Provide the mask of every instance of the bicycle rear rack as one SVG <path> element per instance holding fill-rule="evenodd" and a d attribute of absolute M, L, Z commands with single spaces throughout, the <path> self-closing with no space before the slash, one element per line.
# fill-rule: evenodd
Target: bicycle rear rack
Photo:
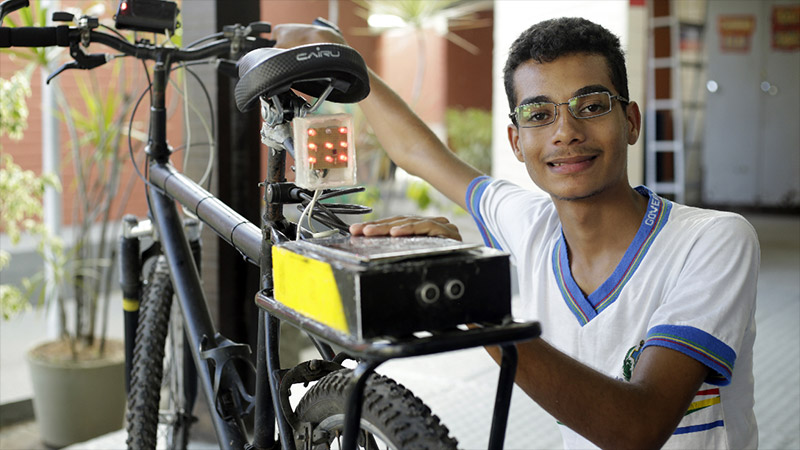
<path fill-rule="evenodd" d="M 276 318 L 290 323 L 310 334 L 330 344 L 344 348 L 346 353 L 360 361 L 353 372 L 345 419 L 342 449 L 354 449 L 361 413 L 361 406 L 366 378 L 381 364 L 390 359 L 427 355 L 481 346 L 499 346 L 503 350 L 488 448 L 500 450 L 503 446 L 517 361 L 516 343 L 536 338 L 542 333 L 539 322 L 497 324 L 469 329 L 458 328 L 430 335 L 418 334 L 400 338 L 359 339 L 351 335 L 337 331 L 319 322 L 302 315 L 273 299 L 265 289 L 256 295 L 255 301 L 258 306 Z M 271 374 L 269 383 L 278 383 L 277 374 Z"/>

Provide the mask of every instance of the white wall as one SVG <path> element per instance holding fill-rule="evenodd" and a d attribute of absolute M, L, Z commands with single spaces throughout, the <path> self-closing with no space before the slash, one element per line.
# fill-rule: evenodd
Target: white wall
<path fill-rule="evenodd" d="M 629 0 L 562 1 L 548 0 L 521 1 L 517 0 L 496 0 L 495 11 L 493 77 L 493 176 L 510 180 L 525 187 L 536 188 L 526 172 L 524 165 L 516 160 L 510 148 L 507 137 L 507 126 L 510 122 L 507 116 L 509 111 L 503 83 L 502 70 L 508 54 L 509 47 L 519 34 L 533 24 L 540 21 L 563 16 L 584 17 L 606 27 L 620 38 L 623 48 L 627 53 L 629 29 Z M 632 97 L 642 95 L 642 91 L 636 89 L 634 80 L 630 80 Z M 633 173 L 631 183 L 639 183 Z"/>

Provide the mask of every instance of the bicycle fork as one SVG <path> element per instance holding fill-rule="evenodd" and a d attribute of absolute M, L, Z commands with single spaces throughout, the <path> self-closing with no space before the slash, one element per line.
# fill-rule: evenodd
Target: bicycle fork
<path fill-rule="evenodd" d="M 143 282 L 142 275 L 146 262 L 162 253 L 162 245 L 150 219 L 139 221 L 136 217 L 129 215 L 123 218 L 123 231 L 119 241 L 120 281 L 123 297 L 126 363 L 126 392 L 130 391 L 131 375 L 136 333 L 139 319 L 139 309 L 143 294 Z M 220 392 L 220 386 L 237 386 L 238 394 L 248 396 L 239 379 L 222 373 L 226 361 L 231 359 L 232 352 L 246 358 L 249 354 L 249 347 L 231 343 L 217 334 L 212 344 L 206 338 L 199 352 L 207 367 L 209 359 L 213 360 L 216 370 L 214 374 L 214 392 Z M 192 420 L 192 414 L 198 391 L 198 372 L 193 358 L 183 358 L 183 369 L 185 409 L 183 415 L 185 420 Z M 201 224 L 195 219 L 186 219 L 183 224 L 183 228 L 193 261 L 199 274 L 202 253 L 201 244 Z M 197 349 L 193 351 L 188 329 L 185 330 L 183 355 L 198 353 Z M 248 407 L 242 407 L 241 402 L 228 402 L 221 400 L 223 404 L 229 403 L 228 410 L 232 406 L 238 411 L 243 412 Z M 154 240 L 146 249 L 142 250 L 143 241 Z M 225 414 L 228 419 L 233 415 Z M 238 417 L 244 414 L 232 414 Z"/>
<path fill-rule="evenodd" d="M 130 377 L 134 346 L 140 306 L 143 292 L 143 281 L 142 276 L 145 262 L 160 253 L 160 244 L 156 238 L 151 220 L 146 220 L 139 221 L 134 215 L 126 215 L 123 219 L 123 225 L 119 243 L 120 283 L 122 292 L 123 302 L 126 362 L 126 392 L 130 391 Z M 195 263 L 199 270 L 202 256 L 201 229 L 200 223 L 196 220 L 189 219 L 184 222 L 184 227 Z M 196 369 L 189 359 L 184 371 L 187 376 L 187 384 L 186 399 L 193 404 L 197 395 Z M 150 246 L 142 250 L 142 242 L 145 238 L 154 240 Z M 188 343 L 185 339 L 185 353 L 189 354 Z"/>

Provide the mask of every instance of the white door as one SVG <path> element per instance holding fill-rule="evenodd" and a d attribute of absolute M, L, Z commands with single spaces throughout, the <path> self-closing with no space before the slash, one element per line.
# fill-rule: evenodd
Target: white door
<path fill-rule="evenodd" d="M 737 1 L 710 1 L 707 36 L 709 90 L 706 103 L 705 140 L 703 155 L 703 198 L 706 203 L 749 206 L 800 206 L 800 49 L 782 49 L 773 43 L 775 33 L 781 26 L 773 15 L 784 5 L 800 6 L 800 2 L 742 0 Z"/>
<path fill-rule="evenodd" d="M 763 151 L 758 199 L 761 205 L 800 206 L 800 49 L 789 51 L 772 48 L 777 44 L 786 46 L 787 42 L 774 43 L 772 33 L 768 32 L 766 38 L 766 46 L 765 61 L 759 74 L 762 100 L 762 123 L 760 127 L 762 138 Z M 781 18 L 774 17 L 774 13 L 788 14 L 784 9 L 766 10 L 771 27 L 774 20 L 787 21 L 787 17 Z M 797 9 L 790 14 L 800 16 L 800 2 L 793 2 Z M 787 2 L 775 2 L 771 5 L 784 6 Z M 795 38 L 784 36 L 777 39 Z"/>

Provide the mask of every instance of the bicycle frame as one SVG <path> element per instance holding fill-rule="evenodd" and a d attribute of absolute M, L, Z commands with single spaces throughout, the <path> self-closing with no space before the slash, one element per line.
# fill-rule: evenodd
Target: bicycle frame
<path fill-rule="evenodd" d="M 225 361 L 217 361 L 218 373 L 212 373 L 210 366 L 201 355 L 218 347 L 216 340 L 217 333 L 206 305 L 206 299 L 192 252 L 184 233 L 183 222 L 175 203 L 175 199 L 185 205 L 218 234 L 245 254 L 250 261 L 259 261 L 261 238 L 257 228 L 197 185 L 178 173 L 168 164 L 170 151 L 166 141 L 166 110 L 163 93 L 167 79 L 167 69 L 163 63 L 157 62 L 153 75 L 153 92 L 151 108 L 151 137 L 147 151 L 153 160 L 150 168 L 150 181 L 153 185 L 148 187 L 152 217 L 160 238 L 161 247 L 169 265 L 174 289 L 180 305 L 186 334 L 203 391 L 213 408 L 221 382 L 220 377 Z M 230 448 L 242 448 L 248 443 L 235 414 L 212 414 L 212 420 L 220 442 L 229 443 Z"/>
<path fill-rule="evenodd" d="M 344 347 L 348 353 L 361 359 L 354 373 L 346 417 L 343 448 L 355 448 L 365 378 L 387 359 L 436 353 L 483 345 L 500 345 L 503 351 L 501 368 L 489 443 L 491 449 L 502 448 L 517 358 L 516 348 L 510 343 L 538 336 L 538 324 L 516 324 L 454 333 L 390 344 L 359 341 L 308 320 L 270 298 L 272 288 L 271 253 L 275 232 L 288 233 L 290 226 L 283 215 L 282 204 L 265 197 L 266 204 L 260 230 L 211 194 L 168 165 L 168 152 L 156 154 L 150 149 L 154 161 L 150 168 L 152 212 L 172 274 L 175 291 L 180 303 L 194 361 L 197 367 L 206 398 L 215 399 L 221 385 L 232 391 L 230 384 L 241 380 L 216 380 L 197 349 L 208 348 L 209 337 L 217 335 L 208 313 L 199 278 L 175 203 L 181 203 L 251 262 L 261 267 L 262 289 L 255 301 L 262 310 L 259 316 L 255 405 L 256 433 L 253 444 L 256 449 L 273 447 L 274 424 L 277 423 L 283 449 L 294 449 L 293 430 L 282 412 L 279 389 L 282 375 L 278 353 L 280 321 L 287 321 L 300 327 L 314 338 Z M 214 415 L 214 423 L 220 442 L 231 443 L 230 448 L 239 448 L 246 440 L 235 423 Z M 267 184 L 285 182 L 285 150 L 269 149 Z M 328 345 L 314 339 L 324 359 L 333 360 L 333 353 Z M 166 123 L 160 121 L 151 123 L 152 130 L 159 130 Z M 164 142 L 151 148 L 167 148 Z M 155 132 L 153 136 L 162 136 L 166 133 Z M 156 111 L 164 105 L 153 105 Z M 157 71 L 156 77 L 164 76 Z"/>

